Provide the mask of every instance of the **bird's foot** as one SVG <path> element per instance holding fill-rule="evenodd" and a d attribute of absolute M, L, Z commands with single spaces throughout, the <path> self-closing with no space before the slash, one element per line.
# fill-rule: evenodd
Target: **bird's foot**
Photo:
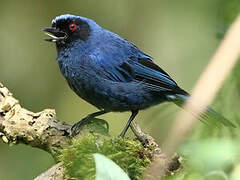
<path fill-rule="evenodd" d="M 80 131 L 81 127 L 89 118 L 87 117 L 83 119 L 76 123 L 71 127 L 69 136 L 72 137 L 76 136 Z"/>
<path fill-rule="evenodd" d="M 119 136 L 120 138 L 124 139 L 124 138 L 126 131 L 123 130 Z"/>
<path fill-rule="evenodd" d="M 82 127 L 88 124 L 95 124 L 95 126 L 99 126 L 100 130 L 101 129 L 100 127 L 104 128 L 107 134 L 109 131 L 109 126 L 107 122 L 105 120 L 97 118 L 94 118 L 90 116 L 88 116 L 84 118 L 78 122 L 73 125 L 70 130 L 69 136 L 72 137 L 77 136 L 75 135 L 79 134 L 80 130 L 82 130 Z"/>

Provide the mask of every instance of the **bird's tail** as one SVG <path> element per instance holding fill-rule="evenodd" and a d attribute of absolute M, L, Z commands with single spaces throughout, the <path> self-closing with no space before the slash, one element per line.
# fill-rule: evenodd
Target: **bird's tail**
<path fill-rule="evenodd" d="M 205 113 L 204 111 L 200 116 L 200 120 L 208 124 L 213 124 L 218 126 L 220 124 L 217 122 L 220 122 L 226 126 L 232 127 L 236 127 L 233 123 L 209 107 L 206 107 Z M 173 102 L 177 105 L 181 107 L 189 98 L 189 96 L 187 95 L 180 94 L 176 94 L 174 95 L 169 95 L 167 96 L 168 100 Z M 192 113 L 194 116 L 194 111 L 189 112 Z"/>

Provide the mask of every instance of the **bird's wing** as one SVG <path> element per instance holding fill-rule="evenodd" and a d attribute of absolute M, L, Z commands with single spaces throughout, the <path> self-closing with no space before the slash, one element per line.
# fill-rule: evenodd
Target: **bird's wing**
<path fill-rule="evenodd" d="M 161 87 L 170 88 L 170 89 L 176 86 L 177 86 L 176 82 L 163 70 L 152 61 L 146 58 L 135 58 L 131 57 L 132 60 L 128 62 L 131 68 L 134 69 L 135 80 L 139 81 L 143 81 L 146 83 L 147 83 Z"/>
<path fill-rule="evenodd" d="M 134 58 L 132 56 L 131 60 L 127 61 L 124 65 L 128 63 L 134 73 L 134 81 L 142 82 L 148 88 L 151 90 L 156 91 L 164 91 L 178 93 L 185 93 L 182 89 L 178 87 L 177 83 L 163 70 L 150 59 L 148 58 L 140 58 L 142 57 Z"/>
<path fill-rule="evenodd" d="M 112 61 L 112 58 L 107 61 L 105 59 L 102 61 L 98 61 L 102 69 L 102 73 L 104 74 L 106 78 L 112 81 L 125 82 L 131 82 L 133 81 L 138 82 L 144 84 L 146 88 L 148 88 L 153 91 L 164 91 L 183 94 L 188 94 L 180 88 L 178 86 L 174 80 L 163 70 L 157 65 L 154 63 L 150 57 L 144 55 L 143 57 L 134 57 L 134 56 L 126 58 L 125 62 L 121 59 L 117 61 Z"/>

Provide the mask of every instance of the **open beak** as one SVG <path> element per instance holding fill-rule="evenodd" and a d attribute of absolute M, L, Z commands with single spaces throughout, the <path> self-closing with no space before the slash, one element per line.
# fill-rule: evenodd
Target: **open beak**
<path fill-rule="evenodd" d="M 42 28 L 42 31 L 44 31 L 46 35 L 47 35 L 51 38 L 45 39 L 44 40 L 51 42 L 56 42 L 64 40 L 67 38 L 67 34 L 64 32 L 58 30 L 58 29 L 50 27 L 45 27 L 47 28 Z"/>

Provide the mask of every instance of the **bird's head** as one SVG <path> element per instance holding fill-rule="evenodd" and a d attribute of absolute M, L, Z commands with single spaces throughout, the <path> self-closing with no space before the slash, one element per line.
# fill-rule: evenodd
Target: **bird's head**
<path fill-rule="evenodd" d="M 65 15 L 57 16 L 56 18 L 52 20 L 52 27 L 47 27 L 42 29 L 50 38 L 44 40 L 51 42 L 55 42 L 58 44 L 65 44 L 78 40 L 86 41 L 89 37 L 91 33 L 91 25 L 95 25 L 97 24 L 93 21 L 89 19 L 83 17 L 72 15 L 67 14 Z"/>

